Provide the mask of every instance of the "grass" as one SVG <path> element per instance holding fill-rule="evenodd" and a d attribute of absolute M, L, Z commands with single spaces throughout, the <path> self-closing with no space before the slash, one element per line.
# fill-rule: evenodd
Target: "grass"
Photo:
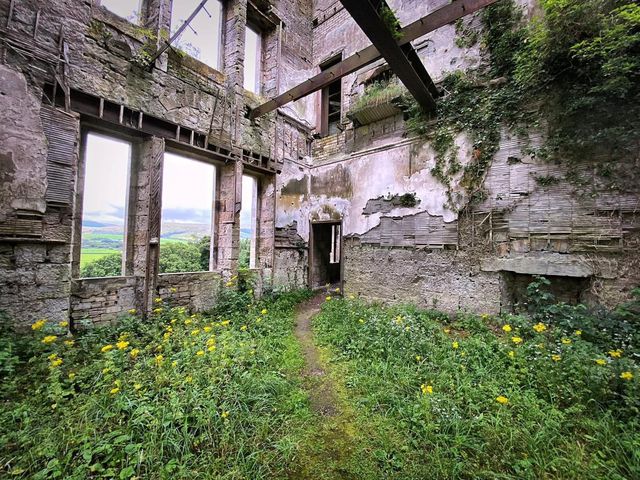
<path fill-rule="evenodd" d="M 277 298 L 255 303 L 249 295 L 226 291 L 217 309 L 206 315 L 190 315 L 183 309 L 159 302 L 151 320 L 142 322 L 131 313 L 118 326 L 88 331 L 73 338 L 66 334 L 66 325 L 45 325 L 28 338 L 20 337 L 9 343 L 5 335 L 1 351 L 3 384 L 0 390 L 3 403 L 0 420 L 0 477 L 39 479 L 52 478 L 237 479 L 282 478 L 296 454 L 296 447 L 310 414 L 304 391 L 300 387 L 301 352 L 292 334 L 294 305 L 306 296 L 305 292 L 283 294 Z M 50 343 L 42 343 L 47 337 L 56 336 Z"/>
<path fill-rule="evenodd" d="M 640 478 L 639 389 L 634 352 L 625 350 L 618 358 L 617 345 L 611 344 L 611 353 L 590 341 L 582 331 L 553 328 L 548 323 L 541 333 L 533 329 L 534 322 L 523 317 L 498 318 L 461 315 L 452 323 L 445 315 L 419 310 L 411 306 L 387 308 L 366 305 L 356 300 L 332 299 L 323 306 L 322 312 L 315 320 L 317 338 L 327 351 L 332 366 L 345 388 L 344 401 L 353 412 L 360 430 L 378 432 L 360 439 L 361 449 L 377 462 L 361 461 L 357 479 L 393 478 L 412 479 L 435 478 L 573 478 L 590 479 L 613 478 Z M 624 371 L 635 376 L 629 380 L 622 378 Z"/>
<path fill-rule="evenodd" d="M 115 253 L 120 253 L 120 251 L 115 249 L 101 248 L 82 248 L 81 252 L 81 256 L 80 263 L 81 268 L 88 264 L 97 260 L 107 255 Z"/>
<path fill-rule="evenodd" d="M 409 306 L 386 307 L 366 304 L 356 299 L 327 298 L 313 322 L 320 367 L 327 374 L 302 377 L 304 359 L 300 341 L 293 334 L 295 305 L 310 296 L 308 292 L 290 292 L 256 301 L 248 294 L 224 289 L 216 308 L 206 314 L 189 315 L 184 309 L 158 300 L 152 317 L 143 323 L 132 311 L 117 325 L 70 335 L 65 324 L 36 323 L 28 335 L 0 334 L 0 477 L 38 479 L 58 478 L 183 479 L 417 479 L 629 479 L 640 478 L 640 391 L 637 344 L 640 297 L 610 313 L 553 303 L 542 278 L 531 284 L 531 316 L 446 315 Z M 331 390 L 334 413 L 323 416 L 313 411 L 313 394 Z"/>

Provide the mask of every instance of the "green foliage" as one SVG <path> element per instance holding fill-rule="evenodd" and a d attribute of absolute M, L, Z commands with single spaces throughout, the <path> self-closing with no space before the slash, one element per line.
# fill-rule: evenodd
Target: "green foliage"
<path fill-rule="evenodd" d="M 81 278 L 107 277 L 118 276 L 122 275 L 122 253 L 110 253 L 86 264 L 81 267 L 80 274 Z"/>
<path fill-rule="evenodd" d="M 636 176 L 620 170 L 615 161 L 635 155 L 640 128 L 640 6 L 631 0 L 542 0 L 540 17 L 525 25 L 520 8 L 511 0 L 504 0 L 482 10 L 482 43 L 489 59 L 485 68 L 464 73 L 456 72 L 446 77 L 443 83 L 444 95 L 439 101 L 435 120 L 425 117 L 411 100 L 407 110 L 407 129 L 434 137 L 438 163 L 433 174 L 448 186 L 457 167 L 450 171 L 449 165 L 454 157 L 452 138 L 464 131 L 474 144 L 473 158 L 464 173 L 463 185 L 471 198 L 478 193 L 485 173 L 498 147 L 501 125 L 523 135 L 531 127 L 538 129 L 546 127 L 548 134 L 543 146 L 529 152 L 541 158 L 570 164 L 590 157 L 595 165 L 611 163 L 607 169 L 597 168 L 599 172 L 607 171 L 611 186 L 618 188 L 634 184 Z"/>
<path fill-rule="evenodd" d="M 240 241 L 238 264 L 239 269 L 249 269 L 250 265 L 250 260 L 251 240 L 247 238 L 241 238 Z"/>
<path fill-rule="evenodd" d="M 352 105 L 350 109 L 353 112 L 382 103 L 390 101 L 400 97 L 404 94 L 406 94 L 406 89 L 398 82 L 397 78 L 393 77 L 387 80 L 375 81 L 366 86 L 362 95 L 360 95 Z"/>
<path fill-rule="evenodd" d="M 395 13 L 386 3 L 382 3 L 379 9 L 379 15 L 382 21 L 392 35 L 394 39 L 399 40 L 402 36 L 401 31 L 401 25 Z"/>
<path fill-rule="evenodd" d="M 210 237 L 206 236 L 199 240 L 194 242 L 161 242 L 159 264 L 160 262 L 160 273 L 171 273 L 188 272 L 209 271 L 209 253 Z"/>
<path fill-rule="evenodd" d="M 454 320 L 436 312 L 424 311 L 411 306 L 386 307 L 366 305 L 358 300 L 331 299 L 314 322 L 318 341 L 329 350 L 329 362 L 340 372 L 348 391 L 344 395 L 360 426 L 385 425 L 384 436 L 396 439 L 379 448 L 380 471 L 363 474 L 357 478 L 393 478 L 412 479 L 435 478 L 636 478 L 640 477 L 639 438 L 640 387 L 636 345 L 621 346 L 608 329 L 601 345 L 591 334 L 603 326 L 593 323 L 585 307 L 573 307 L 572 323 L 566 323 L 566 312 L 555 311 L 553 299 L 541 294 L 545 283 L 539 278 L 532 288 L 531 307 L 535 317 L 507 315 L 499 317 L 458 314 Z M 621 308 L 638 324 L 639 302 Z M 620 328 L 620 324 L 611 324 L 609 328 Z"/>
<path fill-rule="evenodd" d="M 0 477 L 32 479 L 141 478 L 203 479 L 282 478 L 293 460 L 305 423 L 311 415 L 299 379 L 301 357 L 292 333 L 294 304 L 307 297 L 307 292 L 292 292 L 263 303 L 244 295 L 241 309 L 234 308 L 235 302 L 222 302 L 214 315 L 189 315 L 184 309 L 159 302 L 153 316 L 144 322 L 130 315 L 115 326 L 98 328 L 71 338 L 64 326 L 48 324 L 27 336 L 3 335 L 0 345 L 2 376 L 0 423 Z M 55 335 L 55 340 L 43 344 L 44 338 Z M 6 374 L 13 382 L 4 382 Z"/>

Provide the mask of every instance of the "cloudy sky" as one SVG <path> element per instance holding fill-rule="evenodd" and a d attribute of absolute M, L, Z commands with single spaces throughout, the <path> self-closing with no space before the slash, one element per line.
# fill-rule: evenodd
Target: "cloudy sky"
<path fill-rule="evenodd" d="M 90 133 L 87 140 L 87 152 L 83 222 L 94 222 L 106 225 L 124 227 L 129 177 L 131 148 L 129 143 Z M 214 205 L 215 166 L 171 153 L 165 153 L 164 160 L 162 198 L 162 222 L 200 224 L 204 226 L 203 230 L 210 230 L 212 210 Z M 243 176 L 243 208 L 241 212 L 241 229 L 250 229 L 254 194 L 257 182 L 251 177 Z"/>

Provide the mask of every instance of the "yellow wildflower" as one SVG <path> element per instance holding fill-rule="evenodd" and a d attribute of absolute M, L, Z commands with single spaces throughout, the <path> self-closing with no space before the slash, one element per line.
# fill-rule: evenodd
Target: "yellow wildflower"
<path fill-rule="evenodd" d="M 55 358 L 57 359 L 52 360 L 50 364 L 51 368 L 54 368 L 60 366 L 63 362 L 63 360 L 59 358 Z"/>
<path fill-rule="evenodd" d="M 163 335 L 164 340 L 167 341 L 169 340 L 171 336 L 171 332 L 165 332 Z"/>
<path fill-rule="evenodd" d="M 122 340 L 116 343 L 116 347 L 120 350 L 124 350 L 125 349 L 129 346 L 129 342 L 127 341 Z"/>
<path fill-rule="evenodd" d="M 191 335 L 194 336 L 198 335 L 200 333 L 200 329 L 193 329 L 195 330 L 191 331 Z"/>
<path fill-rule="evenodd" d="M 533 326 L 533 328 L 536 332 L 541 333 L 547 329 L 546 325 L 540 322 Z"/>
<path fill-rule="evenodd" d="M 459 347 L 459 343 L 456 341 L 455 340 L 452 344 L 452 348 L 454 349 L 458 349 Z"/>
<path fill-rule="evenodd" d="M 340 288 L 335 288 L 334 292 L 335 291 L 336 292 L 340 292 Z"/>
<path fill-rule="evenodd" d="M 71 371 L 68 375 L 68 377 L 71 381 L 72 380 L 76 377 L 76 373 L 72 372 Z"/>
<path fill-rule="evenodd" d="M 215 345 L 211 345 L 206 349 L 210 352 L 213 352 L 216 348 L 216 346 Z"/>
<path fill-rule="evenodd" d="M 108 372 L 109 374 L 110 368 L 105 368 L 102 370 L 102 374 L 106 375 Z"/>
<path fill-rule="evenodd" d="M 507 397 L 501 395 L 496 398 L 496 400 L 497 402 L 503 405 L 505 405 L 509 403 L 509 401 Z"/>
<path fill-rule="evenodd" d="M 633 379 L 634 375 L 629 371 L 625 371 L 620 374 L 620 378 L 628 381 Z"/>
<path fill-rule="evenodd" d="M 176 293 L 177 291 L 178 290 L 174 287 L 170 288 L 170 293 Z"/>
<path fill-rule="evenodd" d="M 261 323 L 262 319 L 263 318 L 258 317 L 256 320 L 256 323 Z"/>
<path fill-rule="evenodd" d="M 155 362 L 157 366 L 161 366 L 163 364 L 164 360 L 164 358 L 162 354 L 160 354 L 155 356 Z"/>
<path fill-rule="evenodd" d="M 135 310 L 137 309 L 129 309 L 128 312 L 130 315 L 135 315 L 137 311 Z"/>
<path fill-rule="evenodd" d="M 608 352 L 611 357 L 614 358 L 620 358 L 623 352 L 621 349 L 615 349 L 617 350 L 612 350 Z"/>
<path fill-rule="evenodd" d="M 58 356 L 56 353 L 49 354 L 47 358 L 51 361 L 52 361 L 59 357 Z"/>
<path fill-rule="evenodd" d="M 503 331 L 508 333 L 512 331 L 512 327 L 508 324 L 507 324 L 502 327 L 502 329 Z"/>
<path fill-rule="evenodd" d="M 202 350 L 200 350 L 196 352 L 196 355 L 198 356 L 202 356 L 206 353 Z"/>
<path fill-rule="evenodd" d="M 194 321 L 190 318 L 186 319 L 185 319 L 184 323 L 185 325 L 189 325 Z"/>
<path fill-rule="evenodd" d="M 42 343 L 49 344 L 54 342 L 57 340 L 57 336 L 53 335 L 48 335 L 50 336 L 46 336 L 42 339 Z"/>
<path fill-rule="evenodd" d="M 225 320 L 221 322 L 220 323 L 221 326 L 226 326 L 230 324 L 230 321 L 228 320 Z"/>
<path fill-rule="evenodd" d="M 511 339 L 514 344 L 519 344 L 523 342 L 523 340 L 522 338 L 517 336 L 513 336 Z"/>
<path fill-rule="evenodd" d="M 555 362 L 557 362 L 561 360 L 561 356 L 557 354 L 555 354 L 551 356 L 551 359 Z"/>
<path fill-rule="evenodd" d="M 349 299 L 351 300 L 355 299 L 355 296 L 353 295 L 349 295 Z"/>
<path fill-rule="evenodd" d="M 138 383 L 135 383 L 133 386 L 135 390 L 140 390 L 142 388 L 142 384 Z"/>
<path fill-rule="evenodd" d="M 419 355 L 416 355 L 416 361 L 420 362 L 422 359 L 423 358 Z"/>
<path fill-rule="evenodd" d="M 582 331 L 581 330 L 577 330 L 574 332 L 576 336 L 578 336 L 582 335 Z"/>
<path fill-rule="evenodd" d="M 102 353 L 106 353 L 110 351 L 114 348 L 113 345 L 109 344 L 102 347 L 101 350 Z"/>
<path fill-rule="evenodd" d="M 568 345 L 572 343 L 571 339 L 565 337 L 561 339 L 562 344 Z"/>
<path fill-rule="evenodd" d="M 509 357 L 514 358 L 515 356 L 515 352 L 513 351 L 509 351 L 508 354 Z"/>
<path fill-rule="evenodd" d="M 600 359 L 596 359 L 595 361 L 598 365 L 603 366 L 607 364 L 606 360 L 604 359 L 598 358 Z"/>
<path fill-rule="evenodd" d="M 411 329 L 411 327 L 410 326 L 406 326 L 405 329 L 405 331 L 410 331 Z"/>
<path fill-rule="evenodd" d="M 175 361 L 172 361 L 171 365 L 173 366 L 171 367 L 176 367 L 178 363 L 178 362 L 174 360 Z"/>
<path fill-rule="evenodd" d="M 210 326 L 206 326 L 203 328 L 204 332 L 208 332 L 207 333 L 211 331 L 212 329 L 212 327 Z"/>
<path fill-rule="evenodd" d="M 117 394 L 120 390 L 120 388 L 119 387 L 115 387 L 110 390 L 111 395 L 112 394 Z"/>
<path fill-rule="evenodd" d="M 32 330 L 36 331 L 42 329 L 45 325 L 47 322 L 47 320 L 45 319 L 40 319 L 31 325 Z"/>
<path fill-rule="evenodd" d="M 446 328 L 443 330 L 445 334 L 449 334 L 450 333 L 450 329 L 448 328 Z"/>
<path fill-rule="evenodd" d="M 153 308 L 153 313 L 157 314 L 162 313 L 163 309 L 161 308 L 155 308 L 154 310 Z"/>
<path fill-rule="evenodd" d="M 422 384 L 421 387 L 420 386 L 423 395 L 430 394 L 434 393 L 433 392 L 433 387 L 430 385 Z"/>
<path fill-rule="evenodd" d="M 221 413 L 221 417 L 224 419 L 225 419 L 229 416 L 229 412 L 228 411 L 224 411 Z"/>
<path fill-rule="evenodd" d="M 232 281 L 228 281 L 226 284 L 226 287 L 231 287 L 233 286 L 233 282 Z"/>
<path fill-rule="evenodd" d="M 191 375 L 187 375 L 189 376 L 186 376 L 185 380 L 187 383 L 191 383 L 193 381 L 193 377 Z"/>
<path fill-rule="evenodd" d="M 75 342 L 73 341 L 75 340 L 66 340 L 65 339 L 64 344 L 68 346 L 73 346 Z"/>
<path fill-rule="evenodd" d="M 67 327 L 68 327 L 69 323 L 68 321 L 62 321 L 58 323 L 59 326 L 64 328 Z"/>
<path fill-rule="evenodd" d="M 261 312 L 262 315 L 266 315 L 268 312 L 269 311 L 265 308 L 266 309 L 262 309 Z"/>
<path fill-rule="evenodd" d="M 399 325 L 403 323 L 403 319 L 402 316 L 397 316 L 395 320 L 395 323 Z"/>
<path fill-rule="evenodd" d="M 171 319 L 170 322 L 171 324 L 175 324 L 177 321 L 177 319 L 173 318 L 175 319 Z"/>
<path fill-rule="evenodd" d="M 330 301 L 332 297 L 331 296 L 327 296 L 326 299 L 326 301 Z"/>
<path fill-rule="evenodd" d="M 247 326 L 246 325 L 242 325 L 240 328 L 241 331 L 245 331 L 247 330 Z"/>
<path fill-rule="evenodd" d="M 155 303 L 160 303 L 162 302 L 162 298 L 158 297 L 154 299 Z"/>
<path fill-rule="evenodd" d="M 359 323 L 363 324 L 364 322 L 365 324 L 365 320 L 363 319 L 359 319 Z"/>
<path fill-rule="evenodd" d="M 131 350 L 130 353 L 131 358 L 135 359 L 138 355 L 140 352 L 140 350 L 136 348 L 135 348 Z"/>

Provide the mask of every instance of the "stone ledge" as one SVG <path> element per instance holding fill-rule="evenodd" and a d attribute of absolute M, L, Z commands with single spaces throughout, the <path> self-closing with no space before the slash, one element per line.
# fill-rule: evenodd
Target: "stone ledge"
<path fill-rule="evenodd" d="M 529 256 L 525 256 L 506 258 L 489 258 L 481 260 L 481 270 L 487 272 L 507 271 L 521 274 L 538 275 L 563 276 L 581 278 L 591 277 L 595 273 L 592 266 L 586 264 L 583 258 L 558 254 L 549 254 L 551 255 Z"/>

